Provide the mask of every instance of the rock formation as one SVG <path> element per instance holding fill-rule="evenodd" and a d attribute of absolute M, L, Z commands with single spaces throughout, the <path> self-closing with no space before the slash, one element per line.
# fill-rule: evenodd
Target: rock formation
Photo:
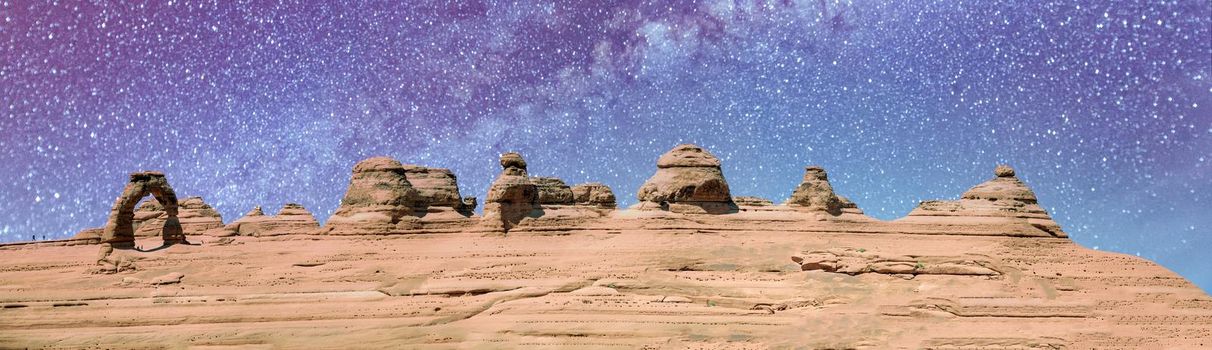
<path fill-rule="evenodd" d="M 318 222 L 310 212 L 301 205 L 294 203 L 286 203 L 276 215 L 272 216 L 264 215 L 259 205 L 243 217 L 227 225 L 220 230 L 212 230 L 209 234 L 220 237 L 237 235 L 244 236 L 274 236 L 290 234 L 308 234 L 319 228 Z"/>
<path fill-rule="evenodd" d="M 101 242 L 118 247 L 132 247 L 134 240 L 134 212 L 135 206 L 144 196 L 151 195 L 163 205 L 165 219 L 160 231 L 165 243 L 169 244 L 185 242 L 185 238 L 178 215 L 178 201 L 175 193 L 167 181 L 164 173 L 155 171 L 145 171 L 130 174 L 129 180 L 122 193 L 115 201 L 102 234 Z"/>
<path fill-rule="evenodd" d="M 86 228 L 78 232 L 69 239 L 73 240 L 77 240 L 84 241 L 84 244 L 97 244 L 101 243 L 101 237 L 104 232 L 104 228 Z"/>
<path fill-rule="evenodd" d="M 1002 164 L 996 167 L 994 171 L 995 177 L 991 180 L 973 187 L 964 193 L 961 198 L 967 200 L 986 200 L 991 202 L 1006 201 L 1028 205 L 1038 204 L 1035 194 L 1023 183 L 1015 176 L 1015 171 L 1010 166 Z"/>
<path fill-rule="evenodd" d="M 844 196 L 838 196 L 840 204 L 841 211 L 844 213 L 860 214 L 864 214 L 862 210 L 852 201 L 848 198 Z"/>
<path fill-rule="evenodd" d="M 1015 171 L 1007 165 L 1000 165 L 995 168 L 993 179 L 973 187 L 962 195 L 959 201 L 924 201 L 906 217 L 897 221 L 905 223 L 965 225 L 998 225 L 1000 234 L 1019 236 L 1040 236 L 1067 237 L 1067 235 L 1039 204 L 1033 191 L 1015 176 Z"/>
<path fill-rule="evenodd" d="M 415 227 L 418 220 L 414 212 L 415 208 L 423 206 L 427 200 L 412 185 L 406 177 L 406 169 L 400 162 L 388 157 L 373 157 L 359 162 L 354 166 L 349 186 L 338 208 L 325 224 L 325 231 L 332 234 L 384 234 Z"/>
<path fill-rule="evenodd" d="M 476 205 L 474 197 L 469 197 L 467 201 L 461 196 L 455 174 L 447 168 L 432 168 L 416 165 L 404 165 L 406 178 L 425 200 L 426 206 L 450 208 L 466 215 L 471 215 Z"/>
<path fill-rule="evenodd" d="M 601 183 L 592 182 L 572 186 L 570 190 L 573 194 L 573 202 L 579 205 L 596 206 L 603 208 L 616 208 L 616 199 L 614 194 L 609 187 Z"/>
<path fill-rule="evenodd" d="M 265 215 L 261 206 L 253 206 L 255 207 L 243 216 L 246 217 L 252 217 L 263 216 Z"/>
<path fill-rule="evenodd" d="M 786 203 L 790 206 L 802 208 L 813 211 L 822 211 L 834 215 L 840 215 L 842 212 L 842 201 L 834 192 L 825 170 L 818 166 L 809 166 L 805 168 L 805 174 L 801 182 L 794 191 Z"/>
<path fill-rule="evenodd" d="M 485 199 L 484 214 L 482 221 L 486 227 L 507 230 L 518 224 L 524 218 L 531 215 L 539 206 L 539 196 L 538 187 L 530 180 L 526 168 L 526 163 L 520 154 L 513 152 L 502 154 L 500 161 L 503 171 L 493 182 Z"/>
<path fill-rule="evenodd" d="M 721 170 L 719 159 L 699 146 L 682 143 L 658 158 L 657 163 L 658 171 L 639 188 L 638 199 L 642 202 L 636 206 L 640 209 L 657 208 L 678 212 L 723 213 L 736 210 L 728 186 Z"/>
<path fill-rule="evenodd" d="M 209 230 L 224 227 L 221 214 L 204 201 L 202 197 L 194 196 L 180 201 L 178 207 L 178 218 L 184 235 L 197 235 Z M 159 235 L 167 219 L 167 214 L 161 204 L 153 198 L 146 201 L 138 207 L 133 218 L 136 237 L 150 237 Z"/>
<path fill-rule="evenodd" d="M 593 183 L 570 188 L 573 204 L 543 204 L 543 189 L 530 178 L 520 154 L 501 156 L 502 173 L 489 191 L 483 222 L 510 230 L 507 235 L 485 234 L 470 216 L 437 229 L 429 222 L 454 204 L 455 193 L 445 175 L 423 172 L 443 190 L 428 193 L 409 180 L 407 167 L 387 158 L 369 159 L 356 165 L 346 197 L 327 230 L 308 230 L 316 224 L 301 206 L 288 205 L 273 217 L 256 208 L 227 228 L 251 236 L 200 240 L 200 244 L 144 250 L 115 250 L 112 245 L 74 246 L 69 240 L 0 244 L 0 348 L 207 348 L 211 347 L 294 348 L 644 348 L 977 349 L 1201 349 L 1212 345 L 1212 297 L 1173 272 L 1139 257 L 1084 248 L 1066 238 L 1010 167 L 998 167 L 993 179 L 972 188 L 956 201 L 927 201 L 906 218 L 887 222 L 862 215 L 849 201 L 833 193 L 822 171 L 811 170 L 791 203 L 777 206 L 758 198 L 718 199 L 724 184 L 714 157 L 689 150 L 672 161 L 690 166 L 661 168 L 651 190 L 672 210 L 613 210 L 610 188 Z M 176 220 L 178 207 L 161 175 L 137 173 L 114 208 L 113 223 L 126 218 L 125 235 L 115 235 L 117 224 L 79 236 L 133 239 L 134 207 L 143 194 L 152 193 L 165 205 L 164 216 Z M 724 215 L 679 214 L 676 203 L 735 203 L 744 206 Z M 842 212 L 823 221 L 827 209 Z M 325 231 L 358 236 L 332 237 Z"/>
<path fill-rule="evenodd" d="M 481 230 L 500 232 L 511 232 L 515 230 L 545 231 L 560 230 L 565 227 L 590 224 L 612 212 L 615 207 L 613 194 L 608 187 L 597 183 L 581 185 L 576 189 L 570 187 L 561 179 L 554 177 L 528 176 L 527 164 L 520 154 L 511 152 L 501 155 L 500 162 L 503 170 L 490 187 L 484 208 L 484 216 L 480 223 Z"/>
<path fill-rule="evenodd" d="M 767 199 L 759 197 L 751 196 L 736 196 L 733 200 L 737 205 L 742 206 L 752 206 L 761 207 L 772 206 L 773 202 Z"/>
<path fill-rule="evenodd" d="M 536 187 L 538 191 L 538 201 L 540 205 L 570 205 L 575 203 L 574 194 L 571 188 L 561 179 L 554 177 L 531 177 L 530 180 Z"/>
<path fill-rule="evenodd" d="M 909 276 L 920 275 L 992 276 L 998 276 L 1000 272 L 990 267 L 992 263 L 981 257 L 963 257 L 959 258 L 912 256 L 885 256 L 864 250 L 848 249 L 829 249 L 827 250 L 810 251 L 800 255 L 792 256 L 791 260 L 800 265 L 803 271 L 817 270 L 855 275 L 866 273 L 872 273 Z"/>

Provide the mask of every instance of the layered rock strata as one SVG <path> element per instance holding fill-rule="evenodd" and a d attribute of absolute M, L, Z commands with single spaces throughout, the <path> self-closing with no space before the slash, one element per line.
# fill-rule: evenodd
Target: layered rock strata
<path fill-rule="evenodd" d="M 1212 298 L 1193 284 L 1161 266 L 1136 256 L 1088 249 L 1063 238 L 1002 235 L 1001 225 L 971 226 L 983 236 L 956 230 L 962 226 L 879 221 L 807 220 L 808 212 L 786 207 L 783 211 L 754 210 L 725 215 L 678 214 L 659 211 L 621 211 L 593 225 L 567 225 L 563 231 L 512 231 L 507 235 L 489 235 L 468 231 L 423 236 L 237 238 L 237 245 L 221 239 L 148 251 L 121 250 L 98 256 L 94 246 L 0 246 L 0 348 L 208 348 L 233 346 L 257 348 L 604 348 L 1019 349 L 1201 349 L 1212 343 Z M 105 262 L 99 269 L 84 267 L 94 259 Z"/>
<path fill-rule="evenodd" d="M 573 194 L 573 202 L 579 205 L 596 206 L 603 208 L 616 208 L 616 198 L 611 188 L 601 183 L 595 182 L 573 185 L 570 190 Z"/>
<path fill-rule="evenodd" d="M 897 220 L 902 223 L 955 226 L 967 230 L 979 231 L 972 227 L 991 226 L 999 226 L 999 232 L 1005 235 L 1024 236 L 1065 237 L 1068 236 L 1039 204 L 1033 191 L 1017 178 L 1013 169 L 1006 165 L 998 165 L 995 170 L 993 179 L 975 186 L 964 193 L 959 200 L 951 201 L 936 200 L 924 201 L 904 218 Z"/>
<path fill-rule="evenodd" d="M 194 196 L 180 201 L 178 207 L 178 218 L 183 234 L 188 235 L 198 235 L 212 229 L 220 228 L 224 226 L 221 214 L 204 201 L 202 197 Z M 142 203 L 134 213 L 133 222 L 136 237 L 150 237 L 159 236 L 168 218 L 164 206 L 160 204 L 158 200 L 151 199 Z"/>
<path fill-rule="evenodd" d="M 483 226 L 494 229 L 507 230 L 518 224 L 527 216 L 538 216 L 542 213 L 535 213 L 539 208 L 539 189 L 531 180 L 527 172 L 526 163 L 520 154 L 513 152 L 503 154 L 500 158 L 501 172 L 491 185 L 485 198 Z"/>
<path fill-rule="evenodd" d="M 311 233 L 319 228 L 319 224 L 312 214 L 300 204 L 292 203 L 286 203 L 276 215 L 270 216 L 263 213 L 259 205 L 244 216 L 219 230 L 215 230 L 207 233 L 216 236 L 274 236 L 292 234 L 304 234 Z"/>
<path fill-rule="evenodd" d="M 883 255 L 861 249 L 829 249 L 827 250 L 810 251 L 799 255 L 792 256 L 791 260 L 799 265 L 804 272 L 816 270 L 854 275 L 872 273 L 909 277 L 919 275 L 993 276 L 1001 274 L 986 257 L 936 257 L 914 256 L 893 256 Z"/>
<path fill-rule="evenodd" d="M 424 236 L 358 237 L 311 236 L 264 238 L 275 230 L 255 227 L 271 221 L 258 207 L 233 224 L 236 232 L 248 229 L 251 237 L 225 238 L 144 251 L 73 245 L 68 241 L 0 245 L 0 348 L 186 348 L 197 347 L 368 348 L 460 347 L 465 348 L 749 348 L 998 349 L 1207 348 L 1212 342 L 1212 298 L 1180 276 L 1140 257 L 1083 248 L 1066 238 L 1010 167 L 998 166 L 993 179 L 972 188 L 955 201 L 928 201 L 906 218 L 888 222 L 867 217 L 820 183 L 827 178 L 813 174 L 797 205 L 772 205 L 760 199 L 741 197 L 729 201 L 745 208 L 722 215 L 656 210 L 609 211 L 606 186 L 573 186 L 571 204 L 545 204 L 520 155 L 502 155 L 502 172 L 489 193 L 484 222 L 512 225 L 508 235 L 484 234 L 471 226 Z M 348 234 L 417 233 L 418 208 L 434 208 L 432 201 L 409 181 L 406 168 L 391 160 L 368 160 L 356 167 L 340 211 L 345 225 Z M 133 179 L 116 208 L 133 222 L 135 206 L 150 178 Z M 157 197 L 176 218 L 178 203 L 161 186 Z M 288 205 L 276 217 L 303 217 L 303 207 Z M 82 240 L 115 234 L 103 231 L 82 231 Z M 505 212 L 524 213 L 517 222 L 502 219 Z M 833 207 L 842 214 L 819 221 Z"/>
<path fill-rule="evenodd" d="M 407 179 L 425 201 L 426 210 L 441 208 L 448 208 L 468 216 L 472 215 L 476 206 L 476 201 L 474 197 L 464 198 L 460 193 L 456 176 L 451 170 L 443 168 L 433 168 L 416 165 L 404 165 L 405 175 Z"/>
<path fill-rule="evenodd" d="M 538 203 L 541 205 L 571 205 L 576 203 L 572 189 L 561 179 L 554 177 L 537 177 L 530 177 L 531 182 L 535 185 L 538 191 Z"/>
<path fill-rule="evenodd" d="M 130 174 L 129 180 L 122 193 L 115 201 L 111 209 L 109 217 L 102 233 L 101 242 L 120 247 L 133 247 L 135 229 L 134 225 L 135 207 L 143 197 L 150 195 L 163 204 L 164 222 L 160 229 L 161 234 L 166 244 L 185 242 L 185 238 L 178 215 L 178 203 L 176 195 L 166 179 L 164 173 L 156 171 L 145 171 Z"/>
<path fill-rule="evenodd" d="M 787 206 L 802 208 L 812 211 L 822 211 L 834 215 L 840 215 L 842 211 L 842 204 L 841 200 L 835 193 L 828 179 L 827 173 L 822 167 L 816 166 L 809 166 L 805 168 L 805 173 L 800 183 L 786 202 Z"/>
<path fill-rule="evenodd" d="M 416 228 L 419 220 L 415 212 L 416 208 L 424 206 L 427 200 L 407 179 L 406 169 L 400 162 L 388 157 L 374 157 L 359 162 L 353 168 L 350 183 L 339 207 L 325 224 L 324 231 L 330 234 L 387 234 Z"/>
<path fill-rule="evenodd" d="M 640 202 L 635 208 L 642 209 L 659 209 L 677 212 L 696 213 L 709 213 L 716 214 L 734 212 L 736 207 L 732 200 L 728 184 L 723 175 L 719 159 L 705 149 L 692 144 L 683 144 L 675 147 L 657 159 L 657 172 L 640 187 L 637 196 Z"/>
<path fill-rule="evenodd" d="M 764 198 L 753 196 L 737 196 L 732 200 L 739 206 L 767 207 L 774 205 L 772 201 Z"/>

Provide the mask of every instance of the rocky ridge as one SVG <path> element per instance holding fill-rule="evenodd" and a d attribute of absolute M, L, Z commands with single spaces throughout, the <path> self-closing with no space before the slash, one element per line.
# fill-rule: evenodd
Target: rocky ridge
<path fill-rule="evenodd" d="M 321 227 L 314 216 L 300 204 L 292 203 L 287 203 L 273 216 L 265 215 L 260 206 L 255 207 L 246 215 L 219 229 L 206 232 L 207 235 L 218 237 L 238 236 L 272 236 L 313 232 Z"/>
<path fill-rule="evenodd" d="M 948 201 L 926 201 L 905 218 L 883 222 L 866 216 L 854 203 L 835 193 L 823 168 L 810 167 L 785 204 L 729 193 L 717 158 L 695 145 L 680 145 L 662 157 L 641 203 L 629 210 L 615 210 L 613 191 L 597 183 L 568 186 L 560 179 L 531 176 L 520 153 L 501 156 L 502 171 L 485 198 L 484 217 L 463 214 L 454 175 L 379 157 L 356 164 L 337 220 L 320 228 L 302 206 L 289 205 L 272 217 L 259 208 L 218 230 L 235 233 L 189 238 L 194 244 L 139 251 L 112 245 L 67 245 L 95 241 L 0 245 L 0 314 L 0 348 L 53 347 L 295 347 L 327 348 L 358 347 L 627 348 L 853 348 L 1014 349 L 1101 348 L 1204 348 L 1212 344 L 1212 298 L 1184 279 L 1142 258 L 1082 248 L 1069 240 L 1010 166 L 997 166 L 993 178 Z M 134 189 L 118 201 L 134 219 Z"/>

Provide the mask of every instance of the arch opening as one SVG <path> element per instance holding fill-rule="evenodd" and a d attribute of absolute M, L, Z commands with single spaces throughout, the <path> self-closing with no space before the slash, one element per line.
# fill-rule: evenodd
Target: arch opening
<path fill-rule="evenodd" d="M 123 190 L 122 194 L 116 199 L 102 234 L 102 243 L 111 245 L 115 248 L 134 248 L 135 234 L 133 222 L 136 206 L 144 197 L 151 196 L 163 206 L 166 217 L 162 232 L 164 245 L 187 243 L 178 217 L 178 201 L 175 193 L 162 172 L 147 171 L 130 174 L 130 180 Z"/>

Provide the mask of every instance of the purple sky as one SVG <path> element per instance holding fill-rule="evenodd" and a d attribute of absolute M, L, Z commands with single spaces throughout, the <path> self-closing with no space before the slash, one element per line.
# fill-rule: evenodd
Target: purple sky
<path fill-rule="evenodd" d="M 534 175 L 559 176 L 572 183 L 598 180 L 613 187 L 625 206 L 634 202 L 635 189 L 653 172 L 655 157 L 680 142 L 696 142 L 720 156 L 734 193 L 785 200 L 809 163 L 827 167 L 836 189 L 882 220 L 903 216 L 922 199 L 952 198 L 989 177 L 995 163 L 1010 162 L 1075 241 L 1087 246 L 1139 255 L 1160 262 L 1209 289 L 1212 275 L 1207 263 L 1212 246 L 1212 5 L 1206 1 L 1020 1 L 857 1 L 667 1 L 459 2 L 455 5 L 423 1 L 220 4 L 172 1 L 143 5 L 26 1 L 0 3 L 0 179 L 0 241 L 66 237 L 83 228 L 101 226 L 129 171 L 163 169 L 180 195 L 201 195 L 230 221 L 257 204 L 273 210 L 286 202 L 300 202 L 324 220 L 335 209 L 356 160 L 386 154 L 405 162 L 453 168 L 466 195 L 482 196 L 497 171 L 496 156 L 510 150 L 524 153 Z"/>

